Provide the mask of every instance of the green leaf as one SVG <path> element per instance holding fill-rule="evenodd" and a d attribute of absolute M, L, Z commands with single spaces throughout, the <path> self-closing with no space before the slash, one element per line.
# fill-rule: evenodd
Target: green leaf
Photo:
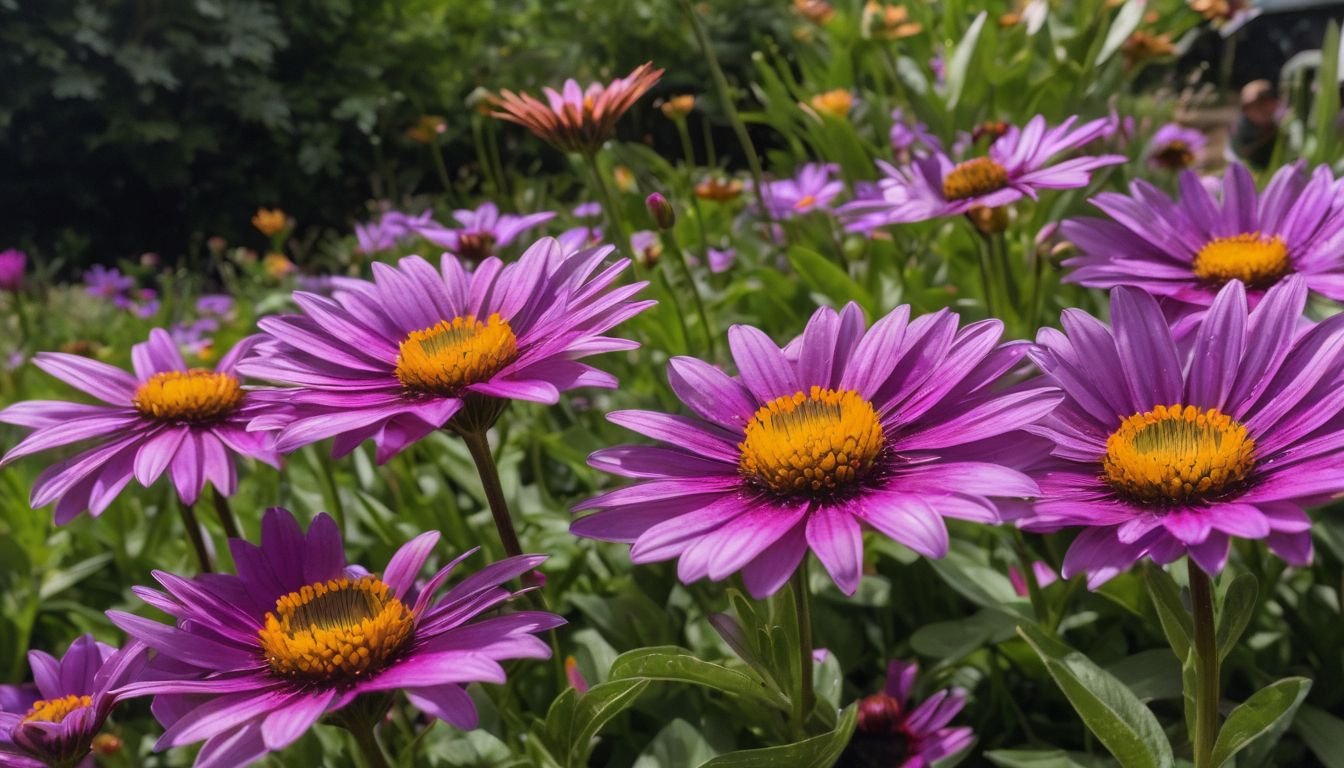
<path fill-rule="evenodd" d="M 1335 123 L 1340 107 L 1337 84 L 1341 40 L 1339 22 L 1330 21 L 1321 50 L 1322 60 L 1314 82 L 1321 84 L 1316 90 L 1312 116 L 1316 141 L 1316 162 L 1329 162 L 1335 160 L 1334 147 L 1339 138 Z"/>
<path fill-rule="evenodd" d="M 1297 677 L 1280 680 L 1258 691 L 1229 714 L 1217 737 L 1212 758 L 1212 765 L 1216 768 L 1229 763 L 1234 755 L 1257 740 L 1264 738 L 1277 739 L 1291 722 L 1294 714 L 1305 698 L 1311 686 L 1311 681 L 1305 678 Z"/>
<path fill-rule="evenodd" d="M 964 89 L 969 67 L 976 51 L 978 40 L 988 15 L 988 11 L 982 11 L 971 24 L 966 33 L 956 45 L 948 62 L 945 79 L 946 103 L 948 111 L 955 109 Z"/>
<path fill-rule="evenodd" d="M 722 755 L 702 764 L 699 768 L 775 768 L 782 765 L 791 768 L 829 768 L 838 760 L 840 755 L 848 744 L 856 723 L 857 711 L 856 705 L 852 705 L 844 710 L 835 729 L 827 733 L 794 743 L 775 747 L 738 751 Z"/>
<path fill-rule="evenodd" d="M 871 294 L 852 278 L 832 260 L 811 249 L 800 247 L 792 247 L 788 252 L 789 259 L 794 268 L 803 278 L 806 284 L 813 287 L 839 306 L 849 301 L 856 301 L 870 314 L 876 314 L 876 303 Z"/>
<path fill-rule="evenodd" d="M 1108 31 L 1096 61 L 1097 66 L 1103 64 L 1120 49 L 1142 20 L 1146 4 L 1144 0 L 1127 0 L 1115 17 Z"/>
<path fill-rule="evenodd" d="M 1157 719 L 1129 689 L 1082 654 L 1066 646 L 1033 626 L 1020 626 L 1017 631 L 1036 652 L 1053 678 L 1088 727 L 1124 768 L 1171 768 L 1174 763 L 1171 747 Z"/>
<path fill-rule="evenodd" d="M 1157 699 L 1179 699 L 1182 695 L 1182 685 L 1181 664 L 1173 659 L 1169 652 L 1159 648 L 1132 655 L 1107 666 L 1106 671 L 1115 676 L 1141 700 L 1146 701 Z"/>
<path fill-rule="evenodd" d="M 1315 707 L 1302 706 L 1294 721 L 1294 728 L 1310 749 L 1326 768 L 1344 768 L 1344 720 Z"/>
<path fill-rule="evenodd" d="M 1082 753 L 1070 752 L 1062 750 L 996 750 L 984 753 L 984 757 L 997 766 L 1004 768 L 1107 768 L 1110 764 L 1107 759 Z"/>
<path fill-rule="evenodd" d="M 1164 632 L 1171 647 L 1178 660 L 1184 662 L 1188 656 L 1192 644 L 1193 630 L 1192 620 L 1181 600 L 1179 587 L 1168 573 L 1161 567 L 1151 564 L 1144 568 L 1144 579 Z"/>
<path fill-rule="evenodd" d="M 1250 573 L 1243 573 L 1236 578 L 1227 589 L 1217 620 L 1216 641 L 1220 660 L 1225 659 L 1235 646 L 1253 616 L 1257 606 L 1258 584 L 1256 577 Z"/>
<path fill-rule="evenodd" d="M 707 687 L 778 709 L 788 710 L 789 702 L 773 692 L 764 682 L 745 673 L 699 659 L 686 649 L 674 646 L 665 646 L 633 650 L 619 656 L 612 665 L 610 676 L 612 680 L 638 679 L 688 683 Z"/>
<path fill-rule="evenodd" d="M 671 766 L 694 766 L 699 765 L 715 756 L 716 751 L 706 738 L 693 725 L 682 719 L 674 719 L 658 733 L 633 764 L 632 768 L 667 768 Z"/>
<path fill-rule="evenodd" d="M 592 687 L 578 699 L 574 709 L 568 742 L 569 768 L 580 768 L 587 765 L 587 758 L 593 740 L 603 725 L 631 706 L 648 686 L 651 681 L 644 679 L 615 680 Z"/>

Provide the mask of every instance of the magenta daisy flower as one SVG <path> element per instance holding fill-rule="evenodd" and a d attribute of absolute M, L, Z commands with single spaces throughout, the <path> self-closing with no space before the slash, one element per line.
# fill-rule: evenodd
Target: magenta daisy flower
<path fill-rule="evenodd" d="M 214 370 L 188 367 L 170 333 L 156 328 L 146 341 L 132 347 L 133 373 L 78 355 L 44 352 L 33 356 L 35 366 L 103 402 L 97 405 L 59 401 L 25 401 L 0 411 L 0 421 L 34 429 L 4 456 L 0 466 L 39 452 L 88 441 L 97 444 L 40 472 L 32 491 L 31 504 L 35 509 L 56 501 L 55 521 L 62 525 L 87 509 L 92 516 L 100 515 L 133 477 L 146 488 L 168 472 L 183 504 L 194 505 L 208 482 L 227 497 L 237 489 L 235 456 L 250 457 L 278 467 L 279 460 L 270 434 L 248 431 L 249 422 L 263 406 L 253 392 L 242 389 L 236 363 L 251 350 L 258 337 L 243 340 L 224 356 Z"/>
<path fill-rule="evenodd" d="M 771 217 L 776 220 L 790 219 L 815 211 L 827 211 L 834 200 L 844 189 L 844 182 L 831 178 L 839 169 L 835 164 L 808 163 L 802 166 L 794 178 L 764 182 L 762 190 L 762 197 Z"/>
<path fill-rule="evenodd" d="M 610 247 L 565 256 L 556 240 L 545 237 L 510 265 L 488 257 L 470 273 L 458 258 L 445 253 L 438 270 L 417 255 L 404 258 L 395 266 L 373 263 L 373 282 L 345 280 L 330 299 L 297 291 L 293 297 L 306 314 L 263 318 L 258 324 L 270 336 L 240 368 L 245 374 L 297 387 L 266 394 L 283 407 L 253 422 L 252 429 L 282 428 L 277 442 L 282 453 L 335 436 L 334 456 L 345 455 L 366 439 L 374 439 L 380 463 L 434 430 L 465 420 L 475 428 L 489 425 L 509 399 L 555 404 L 561 391 L 583 386 L 616 387 L 616 379 L 577 360 L 601 352 L 636 349 L 637 343 L 603 334 L 653 303 L 629 300 L 644 283 L 612 287 L 629 263 L 623 260 L 602 268 Z"/>
<path fill-rule="evenodd" d="M 0 290 L 12 292 L 18 291 L 23 287 L 24 275 L 27 259 L 26 253 L 16 249 L 8 249 L 0 252 Z"/>
<path fill-rule="evenodd" d="M 1092 200 L 1110 219 L 1085 217 L 1064 222 L 1063 234 L 1078 247 L 1079 255 L 1063 263 L 1073 271 L 1064 279 L 1099 289 L 1129 284 L 1184 305 L 1186 310 L 1201 311 L 1212 304 L 1222 285 L 1239 280 L 1247 287 L 1253 305 L 1266 289 L 1291 273 L 1302 274 L 1311 290 L 1336 300 L 1344 299 L 1344 195 L 1328 167 L 1320 166 L 1308 177 L 1299 164 L 1279 169 L 1262 193 L 1257 193 L 1251 174 L 1244 166 L 1233 164 L 1225 172 L 1220 202 L 1204 185 L 1197 174 L 1188 170 L 1179 176 L 1180 200 L 1175 202 L 1149 183 L 1135 180 L 1129 194 L 1103 193 Z"/>
<path fill-rule="evenodd" d="M 991 143 L 986 154 L 957 163 L 940 150 L 914 159 L 910 165 L 900 168 L 881 163 L 887 177 L 880 182 L 878 195 L 855 201 L 841 208 L 841 213 L 851 219 L 851 229 L 867 230 L 886 225 L 960 215 L 977 206 L 994 207 L 1008 205 L 1026 197 L 1035 198 L 1041 190 L 1078 188 L 1089 184 L 1091 170 L 1125 162 L 1121 155 L 1081 156 L 1054 162 L 1056 157 L 1105 136 L 1109 128 L 1107 119 L 1095 120 L 1076 127 L 1073 116 L 1057 126 L 1049 127 L 1043 117 L 1035 116 L 1023 127 L 1007 126 L 1004 134 Z"/>
<path fill-rule="evenodd" d="M 918 670 L 918 664 L 894 660 L 889 663 L 886 684 L 883 692 L 864 697 L 859 703 L 856 730 L 838 766 L 890 766 L 894 768 L 930 768 L 935 762 L 962 752 L 973 743 L 974 733 L 970 727 L 950 727 L 949 723 L 964 708 L 966 697 L 961 690 L 940 690 L 912 709 L 910 700 Z"/>
<path fill-rule="evenodd" d="M 572 524 L 576 535 L 632 544 L 631 557 L 637 564 L 680 557 L 678 575 L 685 583 L 707 577 L 717 581 L 741 570 L 748 590 L 758 598 L 775 592 L 792 574 L 810 548 L 843 592 L 851 595 L 858 585 L 863 558 L 861 532 L 865 524 L 928 557 L 941 557 L 949 546 L 944 516 L 995 524 L 999 519 L 996 497 L 1028 497 L 1038 490 L 1026 476 L 995 459 L 1021 443 L 1019 429 L 1051 409 L 1059 397 L 1046 387 L 1021 387 L 1005 392 L 995 386 L 1004 373 L 1018 365 L 1027 350 L 1024 344 L 998 345 L 1002 324 L 993 319 L 958 328 L 958 316 L 946 310 L 911 321 L 904 305 L 865 331 L 862 311 L 852 303 L 839 312 L 824 307 L 815 313 L 801 336 L 782 350 L 758 329 L 740 325 L 729 330 L 729 344 L 739 372 L 735 378 L 704 362 L 684 356 L 671 360 L 668 375 L 672 389 L 694 415 L 689 417 L 644 411 L 617 411 L 608 420 L 667 445 L 627 445 L 597 451 L 589 460 L 595 468 L 640 481 L 577 505 L 599 511 Z"/>
<path fill-rule="evenodd" d="M 1030 430 L 1053 441 L 1054 462 L 1035 472 L 1042 493 L 1024 527 L 1035 531 L 1083 527 L 1064 560 L 1063 576 L 1086 572 L 1094 587 L 1145 556 L 1163 565 L 1187 554 L 1207 573 L 1216 574 L 1225 565 L 1231 537 L 1262 540 L 1285 561 L 1300 566 L 1312 558 L 1311 523 L 1303 509 L 1344 491 L 1344 315 L 1337 315 L 1303 333 L 1298 328 L 1307 297 L 1305 280 L 1292 276 L 1270 290 L 1252 312 L 1241 282 L 1228 283 L 1195 328 L 1191 343 L 1177 345 L 1155 298 L 1134 288 L 1118 288 L 1111 294 L 1111 329 L 1078 309 L 1064 312 L 1062 332 L 1042 330 L 1034 356 L 1048 380 L 1064 391 L 1064 403 Z"/>
<path fill-rule="evenodd" d="M 545 103 L 526 93 L 515 93 L 505 89 L 490 99 L 494 117 L 522 125 L 538 137 L 562 151 L 594 152 L 614 134 L 615 122 L 662 77 L 663 70 L 654 68 L 652 63 L 644 63 L 625 77 L 614 80 L 610 84 L 592 83 L 585 88 L 572 79 L 566 81 L 560 92 L 544 87 Z"/>
<path fill-rule="evenodd" d="M 89 755 L 92 741 L 104 724 L 117 701 L 112 691 L 137 678 L 145 666 L 146 648 L 135 642 L 120 651 L 86 634 L 75 640 L 60 660 L 40 651 L 29 651 L 29 660 L 35 683 L 31 689 L 9 687 L 0 698 L 0 766 L 7 768 L 38 768 L 74 765 Z"/>
<path fill-rule="evenodd" d="M 1154 167 L 1166 170 L 1181 170 L 1191 167 L 1199 159 L 1208 143 L 1207 137 L 1200 131 L 1173 123 L 1168 123 L 1159 128 L 1151 139 L 1146 152 L 1149 164 Z"/>
<path fill-rule="evenodd" d="M 555 212 L 540 212 L 521 216 L 501 213 L 494 203 L 486 202 L 474 210 L 456 210 L 453 215 L 461 226 L 457 228 L 448 228 L 430 220 L 414 225 L 413 230 L 426 240 L 468 261 L 478 262 L 513 242 L 522 234 L 554 218 Z"/>
<path fill-rule="evenodd" d="M 511 558 L 489 565 L 438 596 L 449 575 L 474 549 L 451 561 L 419 589 L 416 580 L 439 538 L 438 532 L 425 532 L 398 549 L 380 576 L 346 563 L 341 535 L 330 516 L 317 515 L 305 535 L 290 512 L 272 508 L 263 516 L 261 547 L 238 539 L 229 541 L 238 575 L 204 575 L 191 580 L 159 571 L 153 574 L 163 589 L 135 588 L 142 600 L 174 618 L 173 626 L 115 610 L 107 614 L 116 625 L 157 652 L 153 665 L 135 682 L 117 691 L 122 696 L 155 695 L 153 711 L 166 728 L 156 748 L 163 749 L 205 741 L 195 764 L 199 768 L 240 766 L 292 743 L 328 713 L 342 709 L 362 695 L 405 691 L 408 700 L 424 713 L 466 730 L 477 726 L 477 712 L 463 686 L 473 682 L 506 682 L 500 660 L 549 657 L 549 645 L 533 635 L 565 623 L 560 617 L 544 612 L 497 613 L 483 617 L 517 595 L 502 585 L 535 568 L 546 557 L 535 555 Z"/>

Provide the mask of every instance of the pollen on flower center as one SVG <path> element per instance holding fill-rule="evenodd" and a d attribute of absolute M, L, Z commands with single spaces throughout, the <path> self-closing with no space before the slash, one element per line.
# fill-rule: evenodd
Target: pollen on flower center
<path fill-rule="evenodd" d="M 804 210 L 816 204 L 817 201 L 814 195 L 806 195 L 799 199 L 794 205 L 795 210 Z"/>
<path fill-rule="evenodd" d="M 478 232 L 464 232 L 459 235 L 457 252 L 459 256 L 470 261 L 480 261 L 492 255 L 496 238 L 493 233 L 486 231 Z"/>
<path fill-rule="evenodd" d="M 29 711 L 23 718 L 22 722 L 37 722 L 60 723 L 73 712 L 79 709 L 92 706 L 93 701 L 91 696 L 71 694 L 61 698 L 46 700 L 38 700 L 32 705 Z"/>
<path fill-rule="evenodd" d="M 136 410 L 147 416 L 166 421 L 178 421 L 201 423 L 214 421 L 233 412 L 242 402 L 243 392 L 239 381 L 231 374 L 202 369 L 193 369 L 186 371 L 171 371 L 156 373 L 138 387 L 131 401 Z"/>
<path fill-rule="evenodd" d="M 1234 490 L 1246 482 L 1255 465 L 1254 443 L 1245 426 L 1216 409 L 1177 405 L 1162 406 L 1128 417 L 1108 439 L 1103 465 L 1105 479 L 1116 493 L 1133 501 L 1158 506 L 1192 503 L 1210 499 Z"/>
<path fill-rule="evenodd" d="M 456 396 L 464 386 L 484 381 L 514 360 L 517 355 L 517 340 L 508 323 L 496 313 L 490 315 L 483 324 L 473 316 L 458 317 L 421 330 L 411 332 L 400 344 L 395 373 L 399 381 L 410 390 L 446 396 Z"/>
<path fill-rule="evenodd" d="M 962 200 L 986 194 L 1005 188 L 1009 182 L 1007 170 L 997 162 L 988 157 L 978 157 L 958 164 L 946 174 L 943 180 L 943 193 L 945 198 L 950 201 Z"/>
<path fill-rule="evenodd" d="M 1194 257 L 1193 268 L 1196 275 L 1202 279 L 1219 286 L 1231 280 L 1239 280 L 1253 288 L 1267 288 L 1292 271 L 1287 246 L 1279 236 L 1265 237 L 1258 233 L 1248 233 L 1229 237 L 1215 238 L 1202 247 Z"/>
<path fill-rule="evenodd" d="M 745 429 L 745 439 L 740 445 L 739 472 L 749 480 L 774 494 L 814 496 L 829 495 L 849 489 L 872 471 L 885 444 L 882 426 L 872 405 L 855 391 L 825 389 L 813 386 L 808 393 L 801 392 L 777 398 L 758 409 Z"/>
<path fill-rule="evenodd" d="M 345 682 L 376 673 L 392 660 L 411 636 L 414 624 L 412 614 L 381 580 L 372 575 L 357 579 L 343 578 L 308 585 L 277 599 L 274 611 L 266 614 L 264 626 L 259 632 L 261 646 L 267 662 L 276 674 L 298 680 L 314 682 Z"/>

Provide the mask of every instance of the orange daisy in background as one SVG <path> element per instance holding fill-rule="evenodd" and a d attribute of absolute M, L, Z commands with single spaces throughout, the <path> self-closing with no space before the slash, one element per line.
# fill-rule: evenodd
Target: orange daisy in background
<path fill-rule="evenodd" d="M 593 152 L 614 135 L 615 122 L 660 79 L 664 70 L 656 68 L 649 62 L 638 67 L 626 77 L 617 79 L 608 84 L 592 83 L 583 89 L 574 79 L 567 80 L 560 91 L 544 87 L 545 103 L 530 94 L 504 90 L 490 97 L 491 116 L 522 125 L 538 137 L 562 151 Z"/>

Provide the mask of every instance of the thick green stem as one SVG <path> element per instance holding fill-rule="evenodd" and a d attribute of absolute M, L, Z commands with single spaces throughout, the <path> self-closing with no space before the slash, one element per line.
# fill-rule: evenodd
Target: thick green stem
<path fill-rule="evenodd" d="M 632 261 L 636 275 L 642 271 L 640 263 L 633 253 L 629 235 L 625 228 L 624 221 L 617 207 L 616 199 L 612 193 L 606 179 L 599 166 L 595 152 L 584 152 L 583 157 L 593 181 L 594 188 L 600 199 L 605 212 L 609 230 L 606 234 L 608 242 L 614 241 L 619 253 L 626 255 Z"/>
<path fill-rule="evenodd" d="M 445 195 L 451 200 L 455 199 L 455 195 L 451 180 L 447 170 L 441 147 L 436 141 L 432 141 L 429 146 L 435 166 L 440 182 L 443 186 Z"/>
<path fill-rule="evenodd" d="M 341 725 L 351 733 L 365 758 L 370 768 L 390 768 L 390 764 L 385 756 L 376 736 L 373 723 L 369 718 L 352 717 L 341 720 Z"/>
<path fill-rule="evenodd" d="M 1035 573 L 1034 562 L 1023 535 L 1020 529 L 1010 526 L 1013 533 L 1023 580 L 1026 585 L 1033 612 L 1038 623 L 1045 626 L 1049 623 L 1050 613 Z"/>
<path fill-rule="evenodd" d="M 1219 727 L 1220 661 L 1216 642 L 1213 592 L 1210 577 L 1192 560 L 1188 560 L 1188 575 L 1192 605 L 1196 659 L 1196 677 L 1194 753 L 1194 768 L 1214 768 L 1212 757 Z"/>
<path fill-rule="evenodd" d="M 213 506 L 216 514 L 220 521 L 225 534 L 229 538 L 242 538 L 236 518 L 232 511 L 227 497 L 217 488 L 212 487 Z"/>
<path fill-rule="evenodd" d="M 178 507 L 181 521 L 196 554 L 200 571 L 205 574 L 212 571 L 211 559 L 205 543 L 201 528 L 192 505 L 183 503 L 179 500 Z"/>
<path fill-rule="evenodd" d="M 673 253 L 692 294 L 694 304 L 702 329 L 709 358 L 714 358 L 714 331 L 710 323 L 705 303 L 701 295 L 700 288 L 688 263 L 685 254 L 672 231 L 668 230 L 662 233 L 665 250 Z M 674 301 L 680 302 L 677 294 L 673 292 Z M 702 260 L 702 265 L 707 266 Z"/>
<path fill-rule="evenodd" d="M 484 429 L 459 432 L 469 451 L 476 466 L 497 531 L 507 556 L 514 557 L 522 554 L 522 549 L 514 527 L 490 447 L 486 431 Z"/>
<path fill-rule="evenodd" d="M 815 695 L 813 681 L 813 647 L 811 614 L 806 557 L 800 564 L 792 579 L 791 588 L 795 602 L 799 633 L 799 689 L 793 701 L 794 724 L 800 737 L 805 736 L 807 720 L 815 706 Z"/>

